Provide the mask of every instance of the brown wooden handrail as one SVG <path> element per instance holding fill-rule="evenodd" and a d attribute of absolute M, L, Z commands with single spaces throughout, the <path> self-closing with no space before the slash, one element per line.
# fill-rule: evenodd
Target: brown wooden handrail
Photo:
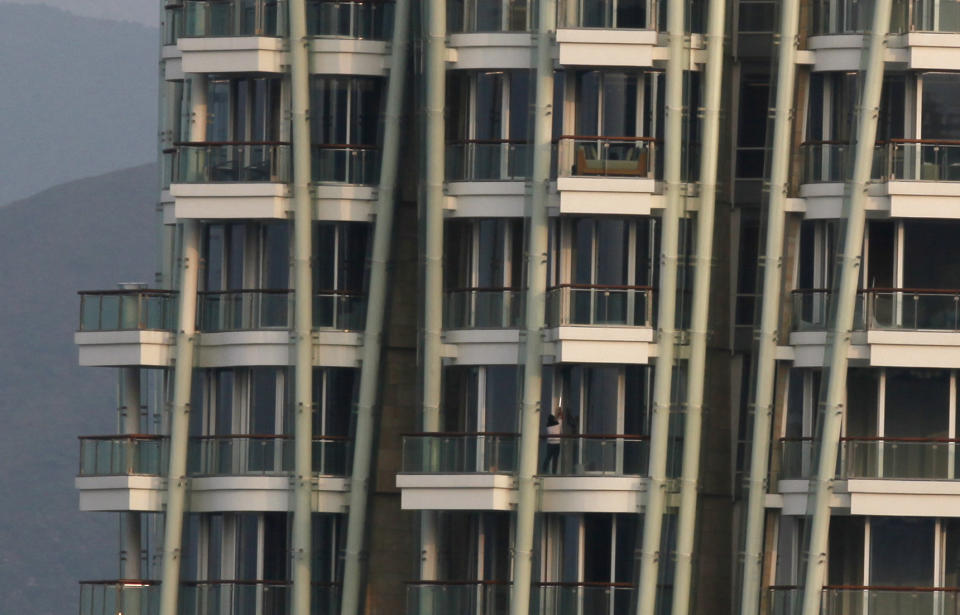
<path fill-rule="evenodd" d="M 167 435 L 134 433 L 132 434 L 98 435 L 94 435 L 78 436 L 78 440 L 108 441 L 113 440 L 140 440 L 151 441 L 164 440 L 169 439 Z"/>
<path fill-rule="evenodd" d="M 400 437 L 488 437 L 517 437 L 521 434 L 512 432 L 412 432 L 410 433 L 401 433 Z"/>
<path fill-rule="evenodd" d="M 960 140 L 954 139 L 918 139 L 897 138 L 893 139 L 889 139 L 889 142 L 893 144 L 913 144 L 936 145 L 960 145 Z"/>
<path fill-rule="evenodd" d="M 625 589 L 634 588 L 635 584 L 624 582 L 591 582 L 587 581 L 579 582 L 568 582 L 546 581 L 536 582 L 533 584 L 538 587 L 590 587 L 613 588 L 620 588 Z"/>
<path fill-rule="evenodd" d="M 317 149 L 347 149 L 370 150 L 379 150 L 381 146 L 374 144 L 324 144 L 312 143 L 310 147 Z"/>
<path fill-rule="evenodd" d="M 615 440 L 646 441 L 650 439 L 650 435 L 636 434 L 541 434 L 540 439 L 546 439 L 551 438 L 572 439 L 605 440 Z"/>
<path fill-rule="evenodd" d="M 160 295 L 175 296 L 179 291 L 163 289 L 145 289 L 124 289 L 102 290 L 83 290 L 77 291 L 77 295 L 100 295 L 104 296 L 111 295 L 138 295 L 142 294 L 149 295 Z"/>
<path fill-rule="evenodd" d="M 210 290 L 198 291 L 198 295 L 218 295 L 241 294 L 272 294 L 276 295 L 289 294 L 293 293 L 294 289 L 231 289 L 229 290 Z M 344 289 L 318 289 L 313 291 L 313 296 L 326 295 L 364 295 L 363 291 Z"/>
<path fill-rule="evenodd" d="M 870 288 L 866 289 L 863 289 L 859 292 L 868 293 L 891 293 L 914 294 L 928 294 L 951 295 L 960 295 L 960 289 L 939 289 L 917 288 Z"/>
<path fill-rule="evenodd" d="M 778 438 L 778 442 L 791 442 L 812 441 L 816 439 L 811 436 L 786 436 Z"/>
<path fill-rule="evenodd" d="M 406 586 L 427 586 L 431 585 L 444 586 L 466 586 L 499 585 L 512 585 L 512 581 L 490 580 L 455 580 L 451 581 L 429 580 L 416 580 L 404 582 Z"/>
<path fill-rule="evenodd" d="M 460 287 L 445 290 L 446 293 L 467 292 L 518 292 L 523 289 L 516 287 Z"/>
<path fill-rule="evenodd" d="M 856 442 L 860 441 L 867 442 L 885 442 L 930 443 L 956 443 L 960 442 L 960 438 L 935 438 L 913 437 L 898 437 L 876 436 L 845 436 L 840 439 L 843 442 Z"/>
<path fill-rule="evenodd" d="M 191 436 L 190 440 L 241 440 L 245 439 L 250 440 L 279 440 L 292 441 L 295 436 L 283 434 L 224 434 L 222 435 L 211 435 Z M 315 435 L 311 437 L 314 442 L 323 441 L 349 441 L 352 439 L 348 436 L 330 435 Z"/>
<path fill-rule="evenodd" d="M 796 294 L 819 293 L 832 293 L 832 290 L 828 288 L 799 288 L 791 290 L 791 294 Z"/>
<path fill-rule="evenodd" d="M 188 142 L 174 142 L 174 147 L 206 147 L 229 146 L 288 146 L 292 144 L 287 141 L 192 141 Z"/>
<path fill-rule="evenodd" d="M 863 591 L 894 591 L 917 592 L 960 592 L 960 587 L 932 587 L 910 586 L 863 585 L 824 585 L 823 590 L 840 590 Z"/>
<path fill-rule="evenodd" d="M 505 139 L 461 139 L 448 142 L 447 145 L 476 144 L 530 144 L 530 141 L 525 139 L 513 139 L 507 138 Z"/>
<path fill-rule="evenodd" d="M 611 141 L 634 142 L 647 142 L 658 143 L 661 141 L 655 137 L 641 136 L 609 136 L 587 135 L 562 135 L 556 140 L 600 140 Z"/>
<path fill-rule="evenodd" d="M 809 140 L 801 143 L 800 145 L 801 147 L 805 146 L 828 145 L 849 145 L 851 142 L 844 140 Z"/>
<path fill-rule="evenodd" d="M 589 284 L 567 283 L 562 283 L 549 287 L 547 291 L 565 288 L 578 289 L 617 290 L 628 290 L 651 291 L 655 290 L 654 286 L 644 285 L 626 285 L 604 284 Z"/>

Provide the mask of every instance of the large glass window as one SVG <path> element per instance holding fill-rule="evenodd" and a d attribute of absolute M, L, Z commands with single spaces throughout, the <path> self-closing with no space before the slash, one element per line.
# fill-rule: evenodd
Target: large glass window
<path fill-rule="evenodd" d="M 375 184 L 379 178 L 379 148 L 382 129 L 381 124 L 383 79 L 374 77 L 350 77 L 312 76 L 310 82 L 311 126 L 311 140 L 313 148 L 313 180 L 320 182 L 340 182 L 360 184 Z"/>

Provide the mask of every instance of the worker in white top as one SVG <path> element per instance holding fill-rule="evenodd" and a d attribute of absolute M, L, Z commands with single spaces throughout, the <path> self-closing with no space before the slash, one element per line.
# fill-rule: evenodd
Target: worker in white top
<path fill-rule="evenodd" d="M 555 412 L 548 417 L 546 430 L 547 436 L 546 454 L 542 465 L 541 472 L 546 474 L 549 467 L 549 473 L 553 474 L 557 473 L 559 462 L 561 439 L 560 437 L 563 432 L 563 414 L 562 409 L 558 406 Z"/>

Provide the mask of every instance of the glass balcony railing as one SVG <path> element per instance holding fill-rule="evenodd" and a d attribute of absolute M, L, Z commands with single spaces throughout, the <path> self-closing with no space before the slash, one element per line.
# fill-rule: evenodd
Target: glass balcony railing
<path fill-rule="evenodd" d="M 561 475 L 570 476 L 593 475 L 646 475 L 648 470 L 649 452 L 649 436 L 620 434 L 565 434 L 540 436 L 544 444 L 540 464 L 540 473 L 544 475 Z"/>
<path fill-rule="evenodd" d="M 287 32 L 287 4 L 281 0 L 184 0 L 183 5 L 183 28 L 181 37 L 218 37 L 259 36 L 272 37 L 285 36 Z"/>
<path fill-rule="evenodd" d="M 514 289 L 495 289 L 471 288 L 453 290 L 446 293 L 444 325 L 448 329 L 500 329 L 515 328 L 519 326 L 522 301 L 522 292 Z"/>
<path fill-rule="evenodd" d="M 260 182 L 286 183 L 290 181 L 290 143 L 280 142 L 193 142 L 191 143 L 177 143 L 177 162 L 175 167 L 174 182 L 179 183 Z"/>
<path fill-rule="evenodd" d="M 498 615 L 508 612 L 511 586 L 509 582 L 490 581 L 421 581 L 407 584 L 407 615 L 425 614 L 436 615 L 454 614 L 459 615 Z"/>
<path fill-rule="evenodd" d="M 558 176 L 654 178 L 657 167 L 657 141 L 652 137 L 561 136 L 558 142 Z"/>
<path fill-rule="evenodd" d="M 313 144 L 312 149 L 312 178 L 314 182 L 326 182 L 365 185 L 375 185 L 379 182 L 380 156 L 379 146 L 373 145 L 352 144 L 348 145 L 326 144 Z"/>
<path fill-rule="evenodd" d="M 571 583 L 557 582 L 553 583 L 542 582 L 536 584 L 533 594 L 533 602 L 531 613 L 542 615 L 580 615 L 595 614 L 602 615 L 626 613 L 630 612 L 631 601 L 635 588 L 631 583 L 611 583 L 591 582 Z"/>
<path fill-rule="evenodd" d="M 558 28 L 646 29 L 656 28 L 659 1 L 655 0 L 566 0 L 558 4 Z"/>
<path fill-rule="evenodd" d="M 888 180 L 915 181 L 960 181 L 960 141 L 951 140 L 915 139 L 893 139 L 881 145 L 883 164 L 882 169 L 884 178 Z M 950 0 L 954 4 L 960 7 L 960 3 Z"/>
<path fill-rule="evenodd" d="M 532 163 L 530 146 L 527 141 L 500 139 L 494 140 L 472 140 L 448 144 L 446 151 L 447 181 L 479 181 L 522 180 L 529 177 Z"/>
<path fill-rule="evenodd" d="M 601 325 L 651 327 L 653 322 L 653 288 L 645 286 L 595 285 L 581 284 L 565 284 L 548 290 L 547 301 L 547 322 L 549 326 L 576 325 Z"/>
<path fill-rule="evenodd" d="M 210 291 L 199 293 L 198 324 L 201 331 L 210 332 L 267 329 L 285 329 L 291 326 L 293 315 L 293 291 L 284 289 L 258 289 L 254 290 Z M 357 292 L 336 290 L 314 293 L 313 324 L 315 328 L 328 328 L 340 330 L 361 330 L 365 323 L 365 296 Z"/>
<path fill-rule="evenodd" d="M 173 2 L 165 5 L 163 12 L 163 21 L 161 25 L 161 39 L 163 45 L 175 45 L 179 37 L 183 35 L 183 5 L 179 3 Z"/>
<path fill-rule="evenodd" d="M 955 613 L 960 612 L 960 588 L 925 587 L 825 586 L 822 591 L 821 614 L 826 615 L 921 615 Z"/>
<path fill-rule="evenodd" d="M 512 473 L 516 471 L 518 434 L 512 433 L 481 432 L 477 433 L 429 433 L 404 435 L 402 443 L 402 471 L 412 473 Z"/>
<path fill-rule="evenodd" d="M 447 0 L 447 12 L 448 30 L 451 34 L 491 32 L 525 32 L 531 30 L 533 17 L 532 0 Z"/>
<path fill-rule="evenodd" d="M 770 615 L 800 615 L 803 590 L 801 587 L 795 586 L 784 585 L 782 586 L 772 586 L 768 588 L 769 596 L 769 611 Z"/>
<path fill-rule="evenodd" d="M 195 475 L 252 475 L 287 474 L 294 470 L 294 441 L 292 436 L 274 435 L 240 434 L 232 435 L 193 437 L 190 441 L 188 461 L 188 473 Z M 346 476 L 351 442 L 346 436 L 319 436 L 313 438 L 312 453 L 313 471 L 323 475 Z"/>
<path fill-rule="evenodd" d="M 89 476 L 131 475 L 133 474 L 158 476 L 167 472 L 167 437 L 158 435 L 134 434 L 130 435 L 88 436 L 80 437 L 80 453 L 79 476 Z"/>
<path fill-rule="evenodd" d="M 258 289 L 254 290 L 212 291 L 198 293 L 198 326 L 202 332 L 211 332 L 277 328 L 284 329 L 289 328 L 293 306 L 292 290 L 275 290 Z"/>
<path fill-rule="evenodd" d="M 336 0 L 307 0 L 306 6 L 307 16 L 307 36 L 378 40 L 389 40 L 392 33 L 394 10 L 394 2 L 389 0 L 340 1 Z"/>
<path fill-rule="evenodd" d="M 891 31 L 897 32 L 910 31 L 960 33 L 960 4 L 955 0 L 894 0 L 893 15 L 891 26 Z"/>
<path fill-rule="evenodd" d="M 160 582 L 153 580 L 118 580 L 114 581 L 80 581 L 80 600 L 79 615 L 155 615 L 159 614 Z"/>
<path fill-rule="evenodd" d="M 79 331 L 161 330 L 173 330 L 176 326 L 177 302 L 177 293 L 173 291 L 141 289 L 136 290 L 84 291 L 79 292 L 81 301 Z"/>
<path fill-rule="evenodd" d="M 952 480 L 958 477 L 957 448 L 960 440 L 945 438 L 864 437 L 846 437 L 841 439 L 838 461 L 837 476 L 844 479 L 848 478 L 924 480 Z M 779 479 L 798 479 L 810 477 L 814 473 L 813 460 L 814 440 L 808 437 L 798 438 L 784 438 L 779 441 L 781 452 L 781 465 Z"/>
<path fill-rule="evenodd" d="M 870 29 L 873 11 L 873 2 L 869 0 L 814 0 L 810 3 L 812 34 L 828 34 L 861 33 Z"/>
<path fill-rule="evenodd" d="M 871 329 L 960 331 L 960 289 L 889 289 L 873 288 L 863 292 L 866 302 L 866 308 L 869 319 L 868 324 Z"/>
<path fill-rule="evenodd" d="M 223 581 L 185 581 L 180 584 L 178 615 L 288 615 L 291 585 L 285 581 L 241 580 Z M 159 615 L 160 582 L 152 580 L 118 580 L 114 581 L 80 581 L 81 593 L 79 615 Z M 311 591 L 311 612 L 319 615 L 339 612 L 340 600 L 340 585 L 332 583 L 313 583 Z"/>

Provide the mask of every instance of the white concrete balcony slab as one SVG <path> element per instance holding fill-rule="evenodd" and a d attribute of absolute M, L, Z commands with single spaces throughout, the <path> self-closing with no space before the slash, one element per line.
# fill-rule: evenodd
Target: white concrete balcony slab
<path fill-rule="evenodd" d="M 285 476 L 215 476 L 197 477 L 190 479 L 189 511 L 197 512 L 266 511 L 284 512 L 293 510 L 293 491 L 291 485 L 292 477 Z M 340 513 L 345 512 L 347 505 L 348 481 L 341 477 L 320 477 L 314 479 L 312 498 L 313 511 Z"/>
<path fill-rule="evenodd" d="M 312 38 L 310 44 L 310 69 L 312 74 L 360 75 L 372 76 L 386 76 L 389 66 L 389 45 L 386 41 L 344 38 Z"/>
<path fill-rule="evenodd" d="M 525 181 L 451 181 L 446 184 L 445 208 L 451 217 L 523 217 L 527 198 Z"/>
<path fill-rule="evenodd" d="M 863 33 L 841 33 L 812 36 L 807 39 L 807 49 L 810 53 L 801 53 L 798 59 L 801 63 L 812 64 L 812 70 L 816 72 L 825 71 L 860 71 L 865 40 Z M 885 63 L 906 64 L 908 60 L 908 51 L 902 47 L 898 37 L 894 36 L 888 38 L 888 47 L 885 52 Z"/>
<path fill-rule="evenodd" d="M 408 510 L 510 510 L 516 505 L 516 478 L 510 474 L 488 473 L 415 474 L 409 473 L 399 473 L 396 479 L 396 485 L 401 491 L 401 509 Z"/>
<path fill-rule="evenodd" d="M 515 365 L 519 363 L 520 341 L 520 334 L 518 329 L 481 329 L 452 329 L 444 331 L 445 355 L 452 365 Z"/>
<path fill-rule="evenodd" d="M 133 475 L 114 475 L 110 476 L 79 476 L 75 478 L 75 486 L 79 493 L 79 510 L 84 511 L 133 511 L 152 512 L 161 511 L 166 493 L 166 480 L 159 476 Z"/>
<path fill-rule="evenodd" d="M 638 364 L 648 364 L 651 357 L 656 355 L 653 327 L 581 326 L 560 326 L 547 329 L 545 337 L 548 347 L 547 354 L 552 354 L 553 363 Z"/>
<path fill-rule="evenodd" d="M 197 349 L 197 367 L 260 366 L 283 366 L 292 365 L 292 348 L 289 329 L 272 330 L 229 331 L 201 333 Z M 313 331 L 313 365 L 318 366 L 341 367 L 357 367 L 360 363 L 362 336 L 359 332 L 345 331 Z"/>
<path fill-rule="evenodd" d="M 533 67 L 533 39 L 531 34 L 527 32 L 478 32 L 451 34 L 448 39 L 448 60 L 452 69 L 527 69 Z"/>
<path fill-rule="evenodd" d="M 181 65 L 183 73 L 245 73 L 250 72 L 273 73 L 282 73 L 289 62 L 284 39 L 278 37 L 256 36 L 221 36 L 217 37 L 180 37 L 176 44 L 181 54 Z"/>
<path fill-rule="evenodd" d="M 640 476 L 615 476 L 599 475 L 597 476 L 553 476 L 542 477 L 541 504 L 540 511 L 545 512 L 570 513 L 576 512 L 619 513 L 636 513 L 641 511 L 646 501 L 648 479 Z"/>
<path fill-rule="evenodd" d="M 835 481 L 835 492 L 831 500 L 831 509 L 838 514 L 923 517 L 960 517 L 960 481 L 875 479 L 850 479 Z M 804 515 L 807 511 L 809 491 L 809 481 L 803 479 L 779 481 L 776 494 L 768 494 L 767 507 L 782 508 L 783 515 Z"/>
<path fill-rule="evenodd" d="M 171 194 L 174 201 L 174 216 L 179 219 L 287 219 L 292 209 L 290 187 L 285 183 L 243 182 L 225 183 L 183 183 L 171 185 Z M 375 189 L 369 186 L 347 185 L 321 185 L 314 186 L 314 216 L 316 220 L 335 221 L 354 221 L 369 222 L 373 217 L 376 205 Z"/>
<path fill-rule="evenodd" d="M 613 66 L 652 67 L 655 60 L 667 59 L 667 48 L 658 44 L 658 33 L 652 29 L 559 28 L 556 34 L 558 63 L 562 66 Z"/>
<path fill-rule="evenodd" d="M 661 183 L 651 178 L 597 177 L 558 177 L 556 184 L 558 196 L 558 214 L 563 215 L 620 215 L 625 216 L 650 215 L 654 209 L 662 209 L 664 205 Z"/>
<path fill-rule="evenodd" d="M 289 185 L 284 183 L 248 182 L 224 183 L 176 183 L 171 185 L 170 191 L 175 200 L 174 211 L 177 219 L 285 219 L 289 211 L 291 198 Z"/>
<path fill-rule="evenodd" d="M 277 37 L 261 36 L 222 36 L 218 37 L 182 37 L 176 43 L 181 55 L 181 68 L 183 73 L 283 73 L 290 61 L 285 39 Z M 338 38 L 312 38 L 310 42 L 311 74 L 330 74 L 382 76 L 386 74 L 388 66 L 388 43 L 384 41 Z"/>
<path fill-rule="evenodd" d="M 74 334 L 74 343 L 78 346 L 80 366 L 97 366 L 114 367 L 127 366 L 164 367 L 170 364 L 173 357 L 175 337 L 173 331 L 149 330 L 131 330 L 129 331 L 81 331 Z"/>
<path fill-rule="evenodd" d="M 925 218 L 960 219 L 960 181 L 892 179 L 888 181 L 878 181 L 869 185 L 866 207 L 869 216 L 899 218 Z M 793 211 L 802 211 L 806 219 L 837 219 L 843 217 L 842 211 L 844 190 L 844 184 L 840 182 L 804 183 L 799 188 L 799 207 L 794 207 Z"/>

